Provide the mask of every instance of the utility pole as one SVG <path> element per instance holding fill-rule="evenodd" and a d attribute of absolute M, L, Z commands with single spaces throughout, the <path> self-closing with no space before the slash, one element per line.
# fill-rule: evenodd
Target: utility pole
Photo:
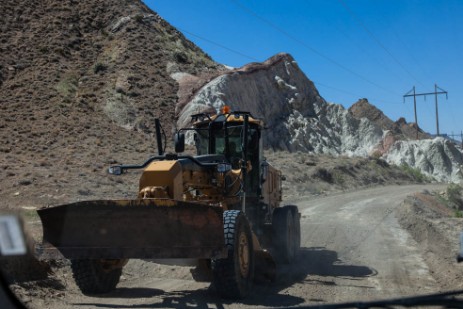
<path fill-rule="evenodd" d="M 448 99 L 448 92 L 442 89 L 435 84 L 435 89 L 434 93 L 435 97 L 435 102 L 436 116 L 436 120 L 437 136 L 439 136 L 440 135 L 439 128 L 438 109 L 438 94 L 446 94 L 446 99 Z M 442 91 L 440 92 L 436 91 L 439 90 L 438 89 Z"/>
<path fill-rule="evenodd" d="M 416 139 L 419 139 L 418 132 L 418 123 L 417 116 L 416 103 L 416 99 L 415 86 L 413 86 L 412 90 L 411 90 L 408 92 L 403 96 L 404 100 L 404 104 L 405 102 L 405 98 L 411 96 L 413 96 L 414 100 L 414 112 L 416 128 Z M 410 94 L 410 92 L 413 92 L 413 94 Z"/>
<path fill-rule="evenodd" d="M 435 102 L 436 118 L 436 122 L 437 136 L 441 135 L 440 134 L 439 130 L 439 126 L 438 109 L 438 105 L 437 88 L 437 84 L 435 84 Z"/>
<path fill-rule="evenodd" d="M 415 86 L 413 86 L 413 89 L 408 92 L 403 96 L 404 100 L 404 104 L 405 102 L 405 98 L 413 96 L 414 100 L 414 109 L 416 128 L 416 136 L 417 140 L 419 138 L 418 133 L 418 122 L 417 118 L 416 101 L 416 97 L 419 96 L 424 96 L 426 100 L 426 95 L 430 95 L 434 94 L 435 98 L 436 120 L 436 124 L 437 136 L 441 135 L 440 134 L 439 130 L 438 111 L 438 95 L 441 94 L 446 94 L 446 99 L 448 99 L 448 92 L 439 87 L 435 83 L 435 90 L 434 92 L 422 93 L 418 93 L 418 95 L 415 91 Z"/>
<path fill-rule="evenodd" d="M 417 117 L 416 103 L 416 99 L 415 86 L 413 86 L 413 90 L 414 106 L 414 112 L 416 128 L 416 137 L 417 141 L 419 139 L 418 130 L 419 129 Z"/>

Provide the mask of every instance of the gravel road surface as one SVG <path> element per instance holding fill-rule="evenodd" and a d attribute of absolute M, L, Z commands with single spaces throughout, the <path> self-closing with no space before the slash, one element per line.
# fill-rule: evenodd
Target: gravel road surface
<path fill-rule="evenodd" d="M 161 266 L 149 261 L 133 260 L 125 267 L 122 280 L 115 291 L 100 297 L 85 297 L 78 291 L 69 274 L 64 274 L 67 285 L 63 295 L 43 300 L 33 300 L 28 304 L 32 307 L 65 308 L 69 307 L 84 308 L 219 308 L 280 307 L 379 299 L 429 293 L 439 291 L 439 286 L 432 276 L 420 252 L 417 244 L 400 226 L 395 215 L 395 211 L 407 195 L 423 190 L 442 189 L 442 185 L 408 185 L 380 187 L 313 199 L 290 201 L 298 205 L 301 213 L 302 247 L 299 259 L 294 264 L 279 267 L 277 281 L 272 284 L 268 283 L 256 285 L 253 294 L 243 301 L 235 302 L 221 300 L 208 290 L 208 284 L 195 282 L 191 278 L 188 267 Z"/>

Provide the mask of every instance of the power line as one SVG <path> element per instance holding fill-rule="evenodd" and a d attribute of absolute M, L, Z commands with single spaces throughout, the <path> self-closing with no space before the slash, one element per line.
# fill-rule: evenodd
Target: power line
<path fill-rule="evenodd" d="M 177 27 L 175 27 L 179 30 L 192 36 L 205 41 L 209 43 L 217 46 L 221 48 L 234 53 L 241 56 L 255 61 L 259 61 L 258 59 L 235 50 L 216 42 L 199 35 L 193 33 L 184 29 Z M 361 97 L 363 97 L 359 94 L 358 94 L 331 86 L 318 82 L 313 81 L 314 84 L 322 86 L 334 90 L 354 96 Z M 372 100 L 376 102 L 382 102 L 388 104 L 397 104 L 395 103 L 386 101 L 379 99 L 373 98 L 369 98 Z"/>
<path fill-rule="evenodd" d="M 234 3 L 243 10 L 254 17 L 265 23 L 279 32 L 296 42 L 300 44 L 309 50 L 313 53 L 326 60 L 346 71 L 355 76 L 386 92 L 391 93 L 395 93 L 395 92 L 387 89 L 359 74 L 350 69 L 333 59 L 325 55 L 316 49 L 294 36 L 277 26 L 268 20 L 258 15 L 254 12 L 236 0 L 229 0 Z M 396 93 L 397 96 L 401 94 Z"/>
<path fill-rule="evenodd" d="M 452 120 L 452 122 L 454 127 L 458 127 L 460 126 L 456 124 L 455 115 L 455 113 L 453 113 L 453 109 L 454 111 L 452 100 L 451 101 L 450 99 L 448 107 L 449 105 L 449 107 Z"/>
<path fill-rule="evenodd" d="M 314 84 L 324 87 L 340 92 L 354 96 L 360 98 L 363 96 L 359 94 L 358 94 L 345 90 L 333 87 L 319 82 L 314 82 Z M 387 101 L 380 99 L 372 97 L 368 97 L 369 100 L 376 102 L 380 102 L 388 104 L 400 104 L 402 103 Z"/>
<path fill-rule="evenodd" d="M 427 72 L 421 64 L 414 55 L 415 54 L 411 53 L 408 47 L 410 45 L 406 45 L 409 44 L 401 38 L 393 26 L 394 25 L 390 25 L 389 28 L 396 38 L 400 41 L 401 45 L 405 47 L 404 50 L 407 51 L 408 54 L 413 61 L 420 69 L 423 74 L 424 72 L 424 74 L 427 79 L 427 80 L 432 79 L 428 72 Z"/>
<path fill-rule="evenodd" d="M 212 41 L 208 39 L 192 33 L 184 29 L 182 29 L 178 27 L 175 27 L 178 29 L 185 33 L 186 33 L 192 36 L 200 39 L 209 43 L 217 46 L 236 54 L 254 61 L 259 61 L 257 62 L 261 61 L 255 58 L 256 57 L 249 56 L 238 51 L 234 50 L 216 42 Z"/>
<path fill-rule="evenodd" d="M 359 95 L 346 90 L 339 89 L 334 87 L 323 84 L 319 82 L 314 82 L 314 84 L 319 85 L 324 87 L 329 88 L 333 90 L 354 96 L 359 96 Z"/>
<path fill-rule="evenodd" d="M 413 79 L 418 83 L 424 87 L 423 83 L 422 83 L 402 64 L 389 50 L 368 28 L 358 15 L 354 13 L 346 3 L 342 0 L 337 0 L 346 10 L 357 22 L 361 26 L 374 42 L 386 52 L 391 58 L 395 62 Z M 419 67 L 423 70 L 418 62 L 414 56 L 409 52 L 412 59 L 417 63 Z M 430 113 L 431 109 L 426 101 L 425 105 Z M 400 39 L 395 31 L 391 28 L 396 37 L 403 43 Z M 415 122 L 416 120 L 416 114 L 415 116 Z"/>
<path fill-rule="evenodd" d="M 259 61 L 259 60 L 253 57 L 240 52 L 223 45 L 214 41 L 193 33 L 184 29 L 177 27 L 176 28 L 185 33 L 214 45 L 231 52 L 241 56 L 255 61 Z M 327 85 L 323 83 L 313 81 L 314 84 L 334 90 L 340 92 L 361 98 L 363 96 L 362 95 L 355 93 L 342 89 Z M 375 102 L 382 102 L 388 104 L 396 104 L 398 103 L 386 101 L 383 101 L 385 100 L 369 97 L 369 99 Z"/>
<path fill-rule="evenodd" d="M 367 52 L 367 49 L 366 49 L 361 46 L 349 35 L 341 28 L 343 27 L 336 26 L 337 30 L 338 31 L 344 35 L 348 40 L 352 42 L 352 46 L 353 44 L 360 52 L 369 57 L 385 70 L 403 81 L 406 79 L 395 72 L 388 66 L 387 66 L 376 57 L 371 54 L 371 53 Z"/>
<path fill-rule="evenodd" d="M 427 95 L 434 95 L 435 97 L 436 120 L 436 126 L 437 136 L 439 136 L 439 131 L 438 110 L 438 95 L 441 94 L 445 94 L 448 99 L 448 92 L 439 87 L 435 83 L 435 88 L 434 92 L 420 93 L 416 93 L 415 90 L 415 86 L 413 86 L 412 90 L 411 90 L 404 95 L 403 94 L 404 103 L 406 97 L 412 97 L 413 95 L 414 101 L 414 112 L 416 128 L 416 137 L 418 140 L 418 123 L 416 107 L 416 97 L 419 96 L 423 96 L 426 98 Z"/>
<path fill-rule="evenodd" d="M 404 65 L 385 47 L 381 42 L 366 26 L 362 21 L 349 7 L 344 1 L 345 0 L 338 0 L 340 3 L 347 11 L 367 33 L 373 41 L 375 41 L 394 61 L 395 62 L 413 79 L 424 87 L 426 87 L 407 69 L 406 69 Z"/>

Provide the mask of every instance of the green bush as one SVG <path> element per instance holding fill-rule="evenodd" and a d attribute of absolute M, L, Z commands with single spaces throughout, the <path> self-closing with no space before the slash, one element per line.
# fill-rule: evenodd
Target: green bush
<path fill-rule="evenodd" d="M 461 195 L 462 189 L 463 189 L 460 185 L 456 184 L 450 184 L 447 188 L 446 190 L 447 198 L 452 207 L 453 207 L 459 210 L 463 210 L 463 201 Z"/>
<path fill-rule="evenodd" d="M 345 180 L 344 175 L 339 171 L 334 171 L 332 174 L 332 178 L 334 183 L 342 186 L 343 184 L 344 186 Z"/>
<path fill-rule="evenodd" d="M 431 181 L 430 180 L 430 178 L 424 174 L 422 173 L 420 169 L 411 167 L 411 166 L 406 163 L 402 163 L 400 166 L 401 170 L 410 176 L 416 181 L 420 183 L 427 182 Z"/>
<path fill-rule="evenodd" d="M 93 70 L 96 75 L 98 73 L 104 71 L 108 68 L 107 67 L 104 63 L 98 62 L 93 66 Z"/>
<path fill-rule="evenodd" d="M 312 176 L 326 182 L 331 183 L 334 181 L 333 176 L 331 172 L 324 168 L 317 168 L 313 174 Z"/>
<path fill-rule="evenodd" d="M 135 21 L 139 23 L 142 23 L 144 19 L 144 16 L 140 14 L 137 14 L 135 17 Z"/>
<path fill-rule="evenodd" d="M 371 158 L 376 159 L 380 159 L 382 155 L 382 154 L 379 150 L 375 150 L 370 156 Z"/>
<path fill-rule="evenodd" d="M 78 76 L 75 74 L 70 74 L 65 76 L 56 84 L 55 88 L 64 98 L 69 99 L 74 96 L 78 88 Z"/>

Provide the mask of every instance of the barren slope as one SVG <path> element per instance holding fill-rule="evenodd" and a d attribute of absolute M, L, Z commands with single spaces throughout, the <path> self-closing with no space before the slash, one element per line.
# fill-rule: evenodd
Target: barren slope
<path fill-rule="evenodd" d="M 222 68 L 159 16 L 139 1 L 89 1 L 17 1 L 5 0 L 0 6 L 0 130 L 0 196 L 3 208 L 18 204 L 26 206 L 66 201 L 72 199 L 115 194 L 118 190 L 126 192 L 126 186 L 107 178 L 103 181 L 95 181 L 105 175 L 106 166 L 115 161 L 134 162 L 141 161 L 154 152 L 154 118 L 160 118 L 169 137 L 175 118 L 175 105 L 177 101 L 178 83 L 169 75 L 178 71 L 202 75 Z"/>
<path fill-rule="evenodd" d="M 396 139 L 406 139 L 404 140 L 413 139 L 417 139 L 417 130 L 415 123 L 407 123 L 405 119 L 401 118 L 394 122 L 389 118 L 380 110 L 375 106 L 373 104 L 369 103 L 368 99 L 364 98 L 359 100 L 348 109 L 351 114 L 357 119 L 366 118 L 373 122 L 379 126 L 384 130 L 388 130 L 391 131 Z M 428 133 L 424 132 L 421 128 L 418 128 L 418 139 L 427 139 L 431 137 Z"/>
<path fill-rule="evenodd" d="M 153 119 L 159 116 L 164 124 L 168 137 L 176 120 L 175 105 L 185 103 L 223 69 L 157 15 L 138 1 L 50 1 L 6 1 L 0 5 L 0 185 L 0 209 L 30 207 L 25 213 L 36 237 L 40 231 L 34 207 L 85 199 L 114 198 L 136 195 L 139 173 L 131 172 L 121 177 L 106 175 L 106 167 L 117 162 L 139 163 L 156 151 L 153 133 Z M 68 265 L 52 265 L 55 272 L 49 279 L 25 282 L 15 288 L 32 306 L 58 308 L 76 305 L 83 307 L 149 306 L 160 307 L 224 305 L 222 301 L 207 293 L 207 285 L 192 282 L 188 270 L 161 266 L 145 261 L 132 261 L 125 270 L 120 289 L 104 298 L 88 298 L 82 296 L 71 279 Z M 279 270 L 283 277 L 276 285 L 260 286 L 253 297 L 233 307 L 288 305 L 346 299 L 342 287 L 357 280 L 365 280 L 361 284 L 376 286 L 368 280 L 374 267 L 359 259 L 358 264 L 337 265 L 339 246 L 345 246 L 343 238 L 335 240 L 332 247 L 319 250 L 315 246 L 327 241 L 327 231 L 311 232 L 313 222 L 337 223 L 329 219 L 337 212 L 331 208 L 317 216 L 304 218 L 305 246 L 303 257 L 294 268 Z M 269 161 L 282 170 L 289 180 L 284 185 L 286 200 L 302 196 L 310 196 L 374 185 L 399 184 L 417 181 L 416 177 L 379 160 L 323 156 L 283 152 L 268 152 Z M 325 115 L 341 115 L 356 128 L 363 122 L 348 117 L 340 107 L 324 105 L 319 111 L 330 111 L 323 115 L 321 125 L 314 119 L 301 119 L 313 109 L 301 105 L 293 88 L 282 79 L 272 77 L 273 87 L 291 94 L 291 104 L 300 108 L 285 125 L 300 132 L 299 140 L 310 136 L 314 147 L 324 147 L 329 154 L 330 140 L 342 145 L 338 138 L 339 128 L 333 131 L 331 123 L 338 123 L 337 118 Z M 311 136 L 304 127 L 312 127 L 330 137 L 326 139 Z M 308 91 L 308 103 L 323 99 L 311 96 L 317 93 Z M 316 266 L 304 262 L 313 259 L 327 262 Z M 315 299 L 325 287 L 327 297 Z M 352 297 L 362 296 L 362 289 L 354 290 Z M 306 210 L 313 206 L 305 201 L 300 204 Z M 362 201 L 359 215 L 367 215 Z M 384 215 L 387 207 L 374 212 Z M 314 274 L 320 267 L 327 272 Z M 344 136 L 351 137 L 350 130 L 345 130 Z M 348 229 L 355 225 L 355 221 L 348 223 Z M 403 285 L 406 279 L 402 276 L 399 281 Z M 388 200 L 388 191 L 381 196 Z M 255 64 L 246 68 L 256 68 L 260 66 Z M 330 287 L 333 282 L 341 287 Z M 279 132 L 273 132 L 276 141 Z M 353 269 L 358 272 L 344 272 Z M 335 215 L 344 216 L 346 212 Z"/>
<path fill-rule="evenodd" d="M 299 259 L 291 265 L 279 266 L 276 283 L 263 283 L 257 284 L 252 295 L 241 301 L 229 301 L 218 298 L 206 283 L 193 282 L 189 274 L 189 268 L 182 267 L 160 266 L 149 261 L 131 260 L 124 270 L 123 278 L 117 289 L 100 297 L 83 296 L 69 277 L 69 267 L 59 268 L 49 281 L 36 284 L 15 285 L 14 289 L 27 301 L 31 308 L 70 308 L 76 306 L 83 308 L 153 307 L 160 308 L 196 307 L 205 308 L 249 308 L 282 307 L 339 302 L 373 300 L 437 292 L 452 288 L 460 288 L 461 284 L 454 275 L 448 277 L 449 273 L 461 274 L 454 263 L 440 265 L 439 273 L 435 273 L 435 265 L 429 264 L 428 254 L 420 248 L 420 244 L 401 227 L 396 216 L 396 211 L 403 208 L 402 200 L 408 195 L 426 188 L 440 190 L 442 186 L 428 185 L 416 186 L 391 186 L 374 188 L 309 200 L 305 198 L 290 201 L 299 205 L 301 213 L 302 247 Z M 451 245 L 439 243 L 439 238 L 428 238 L 428 247 L 436 247 L 448 252 L 455 250 Z"/>

